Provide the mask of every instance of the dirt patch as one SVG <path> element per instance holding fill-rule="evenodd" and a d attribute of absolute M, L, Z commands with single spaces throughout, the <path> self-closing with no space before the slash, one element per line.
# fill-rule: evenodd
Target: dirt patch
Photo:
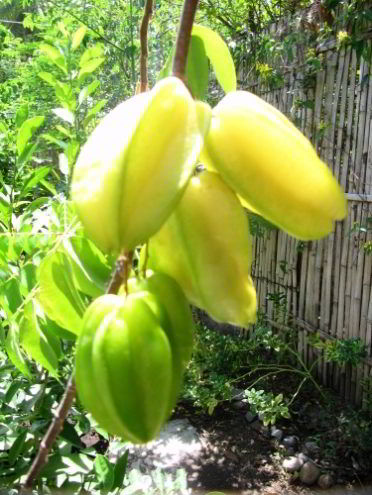
<path fill-rule="evenodd" d="M 272 495 L 297 495 L 314 493 L 312 489 L 303 486 L 296 474 L 289 474 L 282 467 L 283 460 L 288 456 L 288 452 L 282 444 L 270 436 L 270 432 L 257 421 L 250 424 L 245 419 L 245 410 L 236 410 L 230 401 L 217 407 L 212 416 L 201 412 L 186 403 L 180 403 L 174 414 L 174 418 L 187 418 L 197 430 L 202 440 L 203 448 L 197 459 L 182 466 L 187 470 L 189 486 L 197 490 L 207 490 L 232 491 Z M 372 458 L 361 459 L 361 451 L 344 438 L 346 432 L 340 432 L 336 426 L 336 415 L 321 407 L 318 402 L 307 394 L 307 401 L 297 405 L 297 410 L 290 420 L 282 420 L 278 426 L 283 429 L 285 435 L 296 435 L 299 441 L 297 452 L 301 451 L 303 443 L 310 438 L 321 437 L 319 452 L 313 458 L 323 473 L 331 473 L 336 483 L 348 486 L 360 486 L 371 481 Z"/>
<path fill-rule="evenodd" d="M 197 461 L 193 460 L 192 464 L 184 466 L 188 473 L 189 486 L 194 489 L 217 490 L 252 490 L 268 494 L 297 493 L 307 493 L 299 486 L 292 486 L 292 479 L 281 469 L 281 460 L 274 442 L 265 435 L 255 430 L 247 424 L 243 415 L 227 405 L 218 407 L 212 416 L 201 414 L 184 404 L 177 407 L 174 417 L 187 418 L 190 422 L 199 432 L 203 445 L 203 450 L 199 455 Z"/>

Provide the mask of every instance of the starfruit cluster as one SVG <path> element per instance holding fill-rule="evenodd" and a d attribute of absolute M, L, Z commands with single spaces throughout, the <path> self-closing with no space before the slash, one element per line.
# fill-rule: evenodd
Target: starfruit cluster
<path fill-rule="evenodd" d="M 101 425 L 110 432 L 134 442 L 146 442 L 155 436 L 175 405 L 192 347 L 192 320 L 188 303 L 192 303 L 210 314 L 215 320 L 245 326 L 255 321 L 256 295 L 250 272 L 252 260 L 251 242 L 247 218 L 243 206 L 262 216 L 292 235 L 304 240 L 317 239 L 330 233 L 334 220 L 344 218 L 347 209 L 344 194 L 327 166 L 320 160 L 311 144 L 282 113 L 247 91 L 233 91 L 227 94 L 213 110 L 206 104 L 194 100 L 183 82 L 174 77 L 166 77 L 147 93 L 136 95 L 110 112 L 91 135 L 79 156 L 73 175 L 71 193 L 81 220 L 89 236 L 106 253 L 129 251 L 144 243 L 140 257 L 141 272 L 150 267 L 154 274 L 148 278 L 130 281 L 128 295 L 105 295 L 93 302 L 86 312 L 77 347 L 76 380 L 80 399 Z M 195 169 L 200 162 L 202 171 Z"/>

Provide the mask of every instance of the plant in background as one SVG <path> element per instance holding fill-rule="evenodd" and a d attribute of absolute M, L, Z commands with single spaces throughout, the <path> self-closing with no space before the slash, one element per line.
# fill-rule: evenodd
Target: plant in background
<path fill-rule="evenodd" d="M 75 162 L 81 144 L 86 138 L 86 132 L 106 103 L 104 98 L 92 104 L 92 97 L 100 86 L 100 81 L 92 75 L 104 62 L 104 51 L 102 43 L 90 43 L 86 48 L 83 42 L 88 30 L 84 25 L 75 29 L 67 19 L 57 22 L 57 32 L 47 31 L 44 35 L 44 41 L 40 43 L 38 47 L 39 57 L 37 61 L 39 69 L 37 76 L 54 90 L 54 100 L 60 105 L 51 110 L 54 115 L 55 126 L 48 132 L 43 134 L 43 138 L 47 143 L 55 145 L 59 151 L 59 171 L 67 178 L 71 178 Z"/>
<path fill-rule="evenodd" d="M 281 418 L 289 418 L 290 416 L 288 405 L 283 398 L 283 394 L 274 395 L 273 393 L 262 390 L 256 390 L 254 387 L 244 391 L 245 400 L 250 406 L 250 408 L 254 414 L 260 415 L 265 426 L 266 425 L 274 424 Z"/>
<path fill-rule="evenodd" d="M 266 323 L 263 315 L 259 312 L 257 322 L 250 334 L 248 339 L 221 335 L 200 325 L 196 326 L 193 356 L 186 370 L 184 387 L 182 393 L 182 399 L 189 402 L 202 411 L 212 415 L 217 406 L 227 401 L 233 400 L 236 395 L 236 386 L 245 389 L 245 395 L 251 390 L 256 390 L 259 383 L 264 387 L 260 393 L 266 401 L 268 416 L 271 402 L 274 415 L 280 416 L 280 410 L 284 412 L 290 408 L 307 382 L 314 386 L 323 399 L 325 395 L 312 374 L 317 364 L 317 360 L 308 367 L 295 347 L 291 339 L 294 333 L 273 332 Z M 267 398 L 267 388 L 271 386 L 271 380 L 287 375 L 297 381 L 295 391 L 292 396 L 274 400 L 274 396 Z"/>
<path fill-rule="evenodd" d="M 368 239 L 372 231 L 372 217 L 368 216 L 364 221 L 360 222 L 353 222 L 352 226 L 349 232 L 349 237 L 353 236 L 354 241 L 358 243 L 360 247 L 364 250 L 365 254 L 369 255 L 372 251 L 372 242 Z"/>
<path fill-rule="evenodd" d="M 269 292 L 266 297 L 268 301 L 271 301 L 273 305 L 273 319 L 278 322 L 284 322 L 288 313 L 287 308 L 287 294 L 282 291 L 276 291 L 274 292 Z M 286 265 L 280 265 L 280 267 L 284 273 L 286 269 Z"/>
<path fill-rule="evenodd" d="M 367 356 L 367 348 L 366 343 L 362 342 L 360 338 L 352 338 L 350 339 L 332 341 L 328 343 L 325 349 L 326 353 L 326 359 L 340 364 L 349 364 L 353 366 L 357 366 L 361 361 L 361 360 Z"/>
<path fill-rule="evenodd" d="M 339 30 L 337 34 L 337 40 L 339 47 L 343 47 L 350 43 L 350 37 L 347 31 L 343 30 Z"/>
<path fill-rule="evenodd" d="M 257 347 L 261 344 L 255 339 L 243 340 L 218 334 L 202 325 L 196 325 L 195 330 L 194 348 L 192 358 L 185 374 L 185 381 L 182 393 L 182 399 L 193 404 L 194 406 L 211 415 L 219 404 L 234 397 L 234 388 L 233 383 L 246 367 L 254 363 L 258 356 Z"/>
<path fill-rule="evenodd" d="M 259 237 L 263 237 L 267 234 L 269 234 L 273 229 L 274 231 L 276 227 L 262 217 L 248 210 L 249 225 L 250 231 L 252 236 Z"/>
<path fill-rule="evenodd" d="M 321 339 L 318 333 L 316 333 L 309 338 L 309 342 L 315 347 L 324 351 L 324 356 L 327 361 L 334 362 L 342 366 L 347 364 L 352 366 L 356 366 L 361 363 L 362 359 L 367 356 L 367 345 L 359 338 L 355 337 L 347 339 L 339 339 L 335 340 L 325 339 Z"/>

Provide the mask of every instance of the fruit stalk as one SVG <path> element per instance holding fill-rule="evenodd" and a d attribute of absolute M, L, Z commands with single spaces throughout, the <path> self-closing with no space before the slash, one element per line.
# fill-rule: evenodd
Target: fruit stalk
<path fill-rule="evenodd" d="M 199 0 L 185 0 L 184 2 L 180 25 L 177 37 L 175 54 L 173 62 L 172 74 L 185 82 L 185 73 L 187 58 L 191 35 L 192 28 Z"/>
<path fill-rule="evenodd" d="M 144 92 L 148 90 L 148 67 L 147 63 L 148 57 L 148 27 L 153 11 L 153 0 L 147 0 L 141 24 L 140 31 L 140 43 L 141 47 L 140 68 L 140 92 Z"/>
<path fill-rule="evenodd" d="M 27 493 L 32 487 L 33 482 L 47 461 L 47 457 L 52 446 L 56 438 L 62 429 L 66 417 L 76 395 L 76 389 L 74 377 L 74 371 L 69 378 L 63 397 L 56 411 L 55 416 L 40 444 L 38 453 L 35 458 L 27 474 L 27 477 L 23 487 L 23 493 Z"/>

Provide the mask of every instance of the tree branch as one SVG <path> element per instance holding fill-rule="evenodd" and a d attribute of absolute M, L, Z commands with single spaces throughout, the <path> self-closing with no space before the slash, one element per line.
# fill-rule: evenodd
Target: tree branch
<path fill-rule="evenodd" d="M 213 12 L 213 15 L 226 27 L 235 32 L 236 32 L 236 28 L 224 17 L 219 13 L 215 12 Z M 207 0 L 207 9 L 208 7 L 214 10 L 216 9 L 216 8 L 213 1 L 209 0 Z"/>
<path fill-rule="evenodd" d="M 39 474 L 41 470 L 46 463 L 47 457 L 56 438 L 62 429 L 64 421 L 76 395 L 76 389 L 74 379 L 74 371 L 69 379 L 62 399 L 56 411 L 54 419 L 49 427 L 40 444 L 38 453 L 33 462 L 27 474 L 27 477 L 24 486 L 25 490 L 31 488 L 34 480 Z"/>
<path fill-rule="evenodd" d="M 38 452 L 27 474 L 25 482 L 23 486 L 23 492 L 27 492 L 32 486 L 34 481 L 39 475 L 47 460 L 48 455 L 56 439 L 63 427 L 64 422 L 76 396 L 75 371 L 73 371 L 70 376 L 63 396 L 58 406 L 53 420 L 42 440 L 40 444 Z M 127 280 L 131 266 L 133 253 L 131 252 L 118 257 L 115 270 L 106 291 L 107 294 L 117 294 L 122 283 L 125 282 L 126 291 L 127 293 Z"/>
<path fill-rule="evenodd" d="M 140 43 L 141 47 L 140 68 L 140 92 L 144 92 L 148 90 L 148 32 L 148 28 L 149 22 L 153 12 L 153 0 L 147 0 L 146 3 L 140 29 Z"/>
<path fill-rule="evenodd" d="M 136 86 L 135 67 L 134 52 L 133 47 L 134 49 L 134 43 L 133 22 L 133 2 L 134 1 L 130 0 L 129 9 L 130 7 L 130 29 L 131 51 L 130 57 L 131 63 L 131 69 L 132 85 L 135 92 Z"/>
<path fill-rule="evenodd" d="M 180 24 L 177 37 L 175 55 L 173 61 L 172 74 L 185 82 L 185 74 L 187 58 L 191 35 L 192 28 L 198 4 L 198 0 L 185 0 L 183 7 Z"/>

